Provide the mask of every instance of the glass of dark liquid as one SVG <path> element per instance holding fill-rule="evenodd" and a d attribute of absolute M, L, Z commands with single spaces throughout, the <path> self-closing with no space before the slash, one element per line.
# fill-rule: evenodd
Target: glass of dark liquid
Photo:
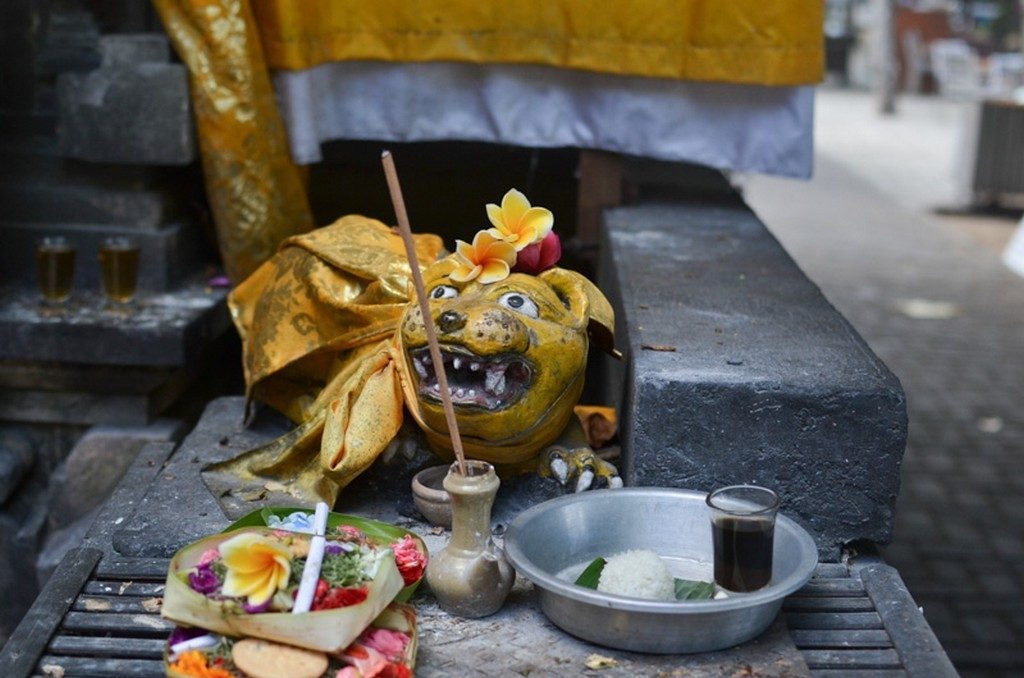
<path fill-rule="evenodd" d="M 102 242 L 99 252 L 99 258 L 103 288 L 109 302 L 122 305 L 129 303 L 135 297 L 137 284 L 139 257 L 139 248 L 132 240 L 126 237 L 109 237 Z"/>
<path fill-rule="evenodd" d="M 45 304 L 60 304 L 67 300 L 71 292 L 74 272 L 75 250 L 73 246 L 65 237 L 46 237 L 39 240 L 36 250 L 36 258 L 39 289 Z"/>
<path fill-rule="evenodd" d="M 772 572 L 775 519 L 780 503 L 776 493 L 769 489 L 750 485 L 737 485 L 717 489 L 709 494 L 706 501 L 710 508 L 713 540 L 715 582 L 726 590 L 737 592 L 748 592 L 760 589 L 770 583 Z"/>

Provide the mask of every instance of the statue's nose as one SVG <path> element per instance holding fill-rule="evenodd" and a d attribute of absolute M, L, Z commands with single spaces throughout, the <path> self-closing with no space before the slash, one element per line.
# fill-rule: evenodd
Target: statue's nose
<path fill-rule="evenodd" d="M 444 333 L 450 333 L 458 330 L 464 327 L 466 323 L 466 316 L 455 311 L 449 310 L 442 313 L 438 316 L 437 323 L 440 330 Z"/>

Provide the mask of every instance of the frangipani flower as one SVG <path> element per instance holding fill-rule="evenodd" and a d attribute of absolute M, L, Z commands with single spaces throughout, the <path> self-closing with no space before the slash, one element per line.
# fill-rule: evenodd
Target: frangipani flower
<path fill-rule="evenodd" d="M 488 231 L 493 237 L 512 244 L 517 252 L 532 244 L 541 240 L 552 230 L 554 218 L 550 210 L 540 207 L 533 207 L 523 193 L 515 189 L 510 189 L 504 196 L 500 207 L 494 204 L 486 205 L 487 216 L 494 227 Z"/>
<path fill-rule="evenodd" d="M 471 244 L 458 240 L 454 257 L 458 265 L 448 276 L 453 280 L 459 282 L 468 282 L 474 280 L 486 284 L 502 280 L 508 276 L 512 265 L 516 264 L 516 251 L 512 244 L 496 238 L 490 231 L 485 230 L 477 232 Z"/>
<path fill-rule="evenodd" d="M 287 546 L 262 536 L 251 533 L 244 533 L 227 540 L 220 545 L 219 549 L 226 572 L 222 593 L 227 596 L 247 596 L 247 601 L 250 606 L 261 606 L 273 596 L 279 588 L 283 588 L 288 584 L 290 573 L 290 552 Z"/>

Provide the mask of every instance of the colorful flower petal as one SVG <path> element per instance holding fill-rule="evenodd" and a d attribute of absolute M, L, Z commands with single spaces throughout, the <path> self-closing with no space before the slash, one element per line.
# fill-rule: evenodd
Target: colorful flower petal
<path fill-rule="evenodd" d="M 552 229 L 554 219 L 551 211 L 541 207 L 532 207 L 526 197 L 516 189 L 510 189 L 504 196 L 500 207 L 494 204 L 487 204 L 486 209 L 488 217 L 493 226 L 488 232 L 492 237 L 512 244 L 518 252 L 530 245 L 543 239 Z"/>
<path fill-rule="evenodd" d="M 514 246 L 497 238 L 487 230 L 477 232 L 472 244 L 459 240 L 456 246 L 456 252 L 453 256 L 456 266 L 448 277 L 457 282 L 467 282 L 478 279 L 482 283 L 496 282 L 507 277 L 516 260 L 516 254 Z"/>
<path fill-rule="evenodd" d="M 235 597 L 247 597 L 247 601 L 250 606 L 260 606 L 273 597 L 277 590 L 287 585 L 290 573 L 290 551 L 286 545 L 254 533 L 243 533 L 222 543 L 219 549 L 226 573 L 222 589 L 223 595 Z"/>

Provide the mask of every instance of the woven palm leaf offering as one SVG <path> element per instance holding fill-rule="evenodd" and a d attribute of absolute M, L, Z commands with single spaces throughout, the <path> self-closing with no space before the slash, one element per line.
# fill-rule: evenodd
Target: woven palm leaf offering
<path fill-rule="evenodd" d="M 265 527 L 248 527 L 204 538 L 176 552 L 169 567 L 162 610 L 163 616 L 185 626 L 220 634 L 273 641 L 324 653 L 339 653 L 355 641 L 409 583 L 415 583 L 422 575 L 427 558 L 416 541 L 408 535 L 392 543 L 371 539 L 365 532 L 349 525 L 340 525 L 327 532 L 327 506 L 321 503 L 317 508 L 313 535 Z"/>
<path fill-rule="evenodd" d="M 249 638 L 241 639 L 209 634 L 197 629 L 178 628 L 171 635 L 165 648 L 165 667 L 168 678 L 365 678 L 372 676 L 379 678 L 411 678 L 414 670 L 418 643 L 415 609 L 408 605 L 393 602 L 343 651 L 331 654 L 298 648 L 270 641 Z"/>

